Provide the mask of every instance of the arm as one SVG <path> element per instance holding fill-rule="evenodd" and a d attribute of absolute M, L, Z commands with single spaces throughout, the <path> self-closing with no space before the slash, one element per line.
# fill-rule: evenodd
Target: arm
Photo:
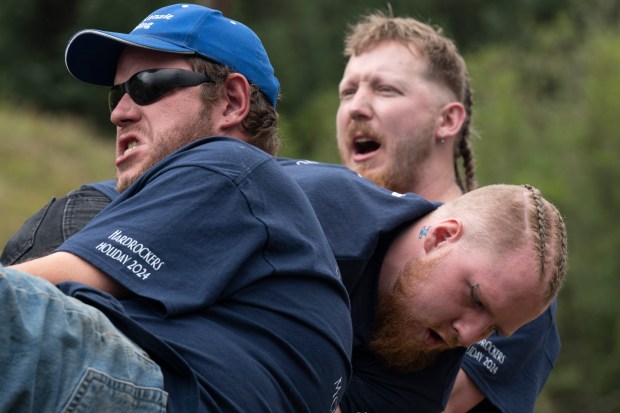
<path fill-rule="evenodd" d="M 122 286 L 104 273 L 83 259 L 73 254 L 66 252 L 56 252 L 47 256 L 22 263 L 10 267 L 45 279 L 54 284 L 66 281 L 71 281 L 80 282 L 109 293 L 118 297 L 123 295 L 126 291 Z"/>
<path fill-rule="evenodd" d="M 443 413 L 463 413 L 468 411 L 485 399 L 485 397 L 474 383 L 465 372 L 466 371 L 460 369 L 452 391 L 446 407 L 443 411 Z"/>

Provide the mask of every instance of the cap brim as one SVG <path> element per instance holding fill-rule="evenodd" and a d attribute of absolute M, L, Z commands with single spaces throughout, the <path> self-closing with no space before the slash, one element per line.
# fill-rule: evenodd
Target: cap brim
<path fill-rule="evenodd" d="M 65 53 L 65 60 L 67 68 L 72 75 L 80 80 L 90 83 L 109 86 L 113 86 L 118 59 L 125 46 L 131 46 L 172 53 L 187 54 L 195 54 L 195 51 L 152 37 L 141 35 L 136 35 L 96 30 L 83 30 L 74 35 L 68 43 Z"/>

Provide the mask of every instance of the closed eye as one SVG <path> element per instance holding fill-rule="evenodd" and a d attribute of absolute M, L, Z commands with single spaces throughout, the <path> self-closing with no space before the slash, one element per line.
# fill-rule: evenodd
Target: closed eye
<path fill-rule="evenodd" d="M 345 87 L 347 88 L 342 88 L 339 92 L 339 97 L 341 101 L 351 97 L 352 96 L 356 94 L 357 89 L 353 87 Z"/>
<path fill-rule="evenodd" d="M 470 286 L 470 293 L 472 305 L 475 308 L 489 313 L 489 309 L 485 305 L 480 299 L 479 294 L 478 296 L 479 284 L 477 283 Z M 496 324 L 491 324 L 488 329 L 488 335 L 495 333 L 500 336 L 505 337 L 509 337 L 510 335 L 505 333 L 500 326 Z"/>
<path fill-rule="evenodd" d="M 397 94 L 398 92 L 394 87 L 387 85 L 381 85 L 377 87 L 377 91 L 380 93 L 385 94 Z"/>
<path fill-rule="evenodd" d="M 479 289 L 479 284 L 475 284 L 470 287 L 471 300 L 472 304 L 475 308 L 482 309 L 484 309 L 484 305 L 478 296 L 477 291 L 478 287 Z"/>

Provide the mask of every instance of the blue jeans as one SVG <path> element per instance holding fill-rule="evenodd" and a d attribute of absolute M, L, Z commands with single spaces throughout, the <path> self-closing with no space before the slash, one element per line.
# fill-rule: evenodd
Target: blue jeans
<path fill-rule="evenodd" d="M 137 412 L 165 412 L 168 394 L 163 390 L 163 377 L 160 367 L 151 360 L 145 352 L 122 334 L 99 310 L 64 294 L 49 282 L 17 271 L 0 267 L 0 412 L 109 412 L 114 413 Z"/>

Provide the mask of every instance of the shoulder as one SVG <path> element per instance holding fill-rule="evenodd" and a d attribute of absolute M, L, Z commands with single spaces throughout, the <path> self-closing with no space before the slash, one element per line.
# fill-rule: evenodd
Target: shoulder
<path fill-rule="evenodd" d="M 108 180 L 104 181 L 96 182 L 84 185 L 75 192 L 79 191 L 80 193 L 85 194 L 96 194 L 91 191 L 97 191 L 102 194 L 110 200 L 114 200 L 118 196 L 118 192 L 116 190 L 116 184 L 115 180 Z"/>
<path fill-rule="evenodd" d="M 179 185 L 191 185 L 201 187 L 215 183 L 209 177 L 221 179 L 237 184 L 252 175 L 252 172 L 258 169 L 263 165 L 272 165 L 271 169 L 278 168 L 274 158 L 270 155 L 251 145 L 237 139 L 222 137 L 209 137 L 197 141 L 183 147 L 170 155 L 155 165 L 141 176 L 128 190 L 124 191 L 122 198 L 126 198 L 142 191 L 147 186 L 151 188 L 163 187 L 165 182 L 172 182 L 176 193 L 180 189 Z"/>
<path fill-rule="evenodd" d="M 350 225 L 357 216 L 368 224 L 377 220 L 383 222 L 380 227 L 387 228 L 406 221 L 418 218 L 437 208 L 438 204 L 432 203 L 412 193 L 404 194 L 397 193 L 378 186 L 355 172 L 341 165 L 304 160 L 278 158 L 277 160 L 287 176 L 291 177 L 302 189 L 316 210 L 325 210 L 326 214 L 336 220 L 339 212 L 347 217 L 346 222 Z"/>
<path fill-rule="evenodd" d="M 339 164 L 325 163 L 308 160 L 285 158 L 278 158 L 277 161 L 282 168 L 286 171 L 287 175 L 291 176 L 297 181 L 303 183 L 315 183 L 319 182 L 325 184 L 349 181 L 356 182 L 357 185 L 366 185 L 371 183 L 355 172 Z"/>
<path fill-rule="evenodd" d="M 213 169 L 218 169 L 235 173 L 250 169 L 258 164 L 266 162 L 275 162 L 272 156 L 253 146 L 240 140 L 226 137 L 210 137 L 199 140 L 176 151 L 160 163 L 161 167 L 165 167 L 183 165 L 193 165 Z"/>

